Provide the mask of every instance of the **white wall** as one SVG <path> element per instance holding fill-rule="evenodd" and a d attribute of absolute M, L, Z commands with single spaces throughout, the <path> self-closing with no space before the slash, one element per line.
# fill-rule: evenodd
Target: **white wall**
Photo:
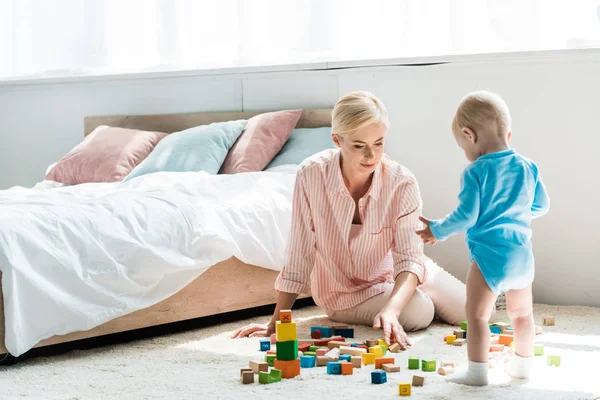
<path fill-rule="evenodd" d="M 435 66 L 386 67 L 212 76 L 191 76 L 164 78 L 0 86 L 0 189 L 16 185 L 29 186 L 41 179 L 45 168 L 63 155 L 82 139 L 83 117 L 87 115 L 146 114 L 198 111 L 222 111 L 332 107 L 338 97 L 349 91 L 359 89 L 372 91 L 385 102 L 390 112 L 392 126 L 386 150 L 390 156 L 411 169 L 419 179 L 427 217 L 441 217 L 455 206 L 460 172 L 467 163 L 452 138 L 449 129 L 451 118 L 459 100 L 466 92 L 477 89 L 494 90 L 503 95 L 511 108 L 514 128 L 513 146 L 521 153 L 532 158 L 539 164 L 552 201 L 552 213 L 534 223 L 534 241 L 537 269 L 534 293 L 535 301 L 553 304 L 579 304 L 600 306 L 600 292 L 595 282 L 600 276 L 597 227 L 600 217 L 593 207 L 600 204 L 600 184 L 594 158 L 600 143 L 600 57 L 581 53 L 555 58 L 460 62 Z M 466 277 L 467 255 L 462 236 L 428 249 L 429 254 L 462 280 Z"/>

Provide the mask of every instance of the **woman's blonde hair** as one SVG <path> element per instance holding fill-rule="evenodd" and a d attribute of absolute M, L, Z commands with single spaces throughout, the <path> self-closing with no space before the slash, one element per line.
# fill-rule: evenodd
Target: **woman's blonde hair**
<path fill-rule="evenodd" d="M 332 115 L 332 133 L 342 137 L 352 133 L 365 126 L 375 123 L 383 123 L 389 127 L 388 112 L 383 102 L 371 93 L 364 91 L 356 91 L 347 94 L 336 102 Z"/>
<path fill-rule="evenodd" d="M 485 131 L 496 134 L 500 136 L 507 134 L 511 129 L 511 116 L 507 105 L 503 99 L 498 95 L 494 93 L 486 91 L 476 91 L 468 94 L 463 98 L 457 110 L 452 125 L 453 132 L 458 132 L 466 127 L 477 133 Z"/>

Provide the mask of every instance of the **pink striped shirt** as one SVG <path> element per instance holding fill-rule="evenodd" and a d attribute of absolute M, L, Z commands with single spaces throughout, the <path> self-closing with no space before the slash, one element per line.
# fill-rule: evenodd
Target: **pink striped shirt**
<path fill-rule="evenodd" d="M 410 171 L 385 156 L 375 170 L 370 189 L 358 203 L 362 228 L 355 238 L 349 239 L 356 204 L 345 186 L 341 172 L 339 150 L 325 150 L 307 159 L 301 164 L 297 173 L 293 198 L 291 231 L 286 250 L 284 266 L 275 283 L 276 290 L 291 293 L 304 293 L 307 289 L 307 283 L 311 278 L 311 292 L 316 303 L 327 310 L 336 311 L 350 308 L 382 292 L 402 272 L 408 271 L 416 274 L 421 284 L 426 274 L 423 259 L 423 242 L 414 231 L 421 228 L 419 217 L 422 205 L 417 181 Z M 391 250 L 394 264 L 381 262 Z"/>

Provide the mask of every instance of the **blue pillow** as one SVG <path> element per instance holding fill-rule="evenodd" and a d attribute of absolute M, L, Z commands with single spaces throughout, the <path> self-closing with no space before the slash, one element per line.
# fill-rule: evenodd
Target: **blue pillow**
<path fill-rule="evenodd" d="M 299 165 L 302 161 L 312 155 L 329 148 L 335 148 L 331 134 L 331 127 L 323 127 L 321 128 L 304 128 L 294 129 L 291 135 L 286 142 L 281 150 L 273 160 L 268 164 L 267 169 L 281 165 L 291 164 L 295 164 Z"/>
<path fill-rule="evenodd" d="M 148 156 L 137 166 L 130 173 L 125 179 L 125 181 L 147 174 L 164 171 L 179 172 L 194 172 L 203 171 L 213 174 L 217 174 L 229 151 L 246 126 L 247 120 L 238 120 L 194 127 L 183 131 L 173 133 L 162 139 Z"/>

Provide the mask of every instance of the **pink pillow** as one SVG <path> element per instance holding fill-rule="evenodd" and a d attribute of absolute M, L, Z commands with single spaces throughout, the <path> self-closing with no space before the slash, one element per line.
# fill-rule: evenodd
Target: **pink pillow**
<path fill-rule="evenodd" d="M 229 152 L 223 164 L 219 173 L 226 174 L 230 174 L 243 172 L 262 171 L 279 152 L 291 134 L 304 110 L 289 110 L 285 111 L 272 112 L 260 114 L 249 119 L 244 131 Z"/>
<path fill-rule="evenodd" d="M 53 169 L 46 175 L 44 179 L 69 184 L 78 184 L 92 182 L 113 182 L 123 180 L 131 171 L 137 165 L 149 155 L 159 141 L 167 135 L 166 133 L 144 131 L 103 126 L 99 126 L 78 145 L 59 161 Z"/>

